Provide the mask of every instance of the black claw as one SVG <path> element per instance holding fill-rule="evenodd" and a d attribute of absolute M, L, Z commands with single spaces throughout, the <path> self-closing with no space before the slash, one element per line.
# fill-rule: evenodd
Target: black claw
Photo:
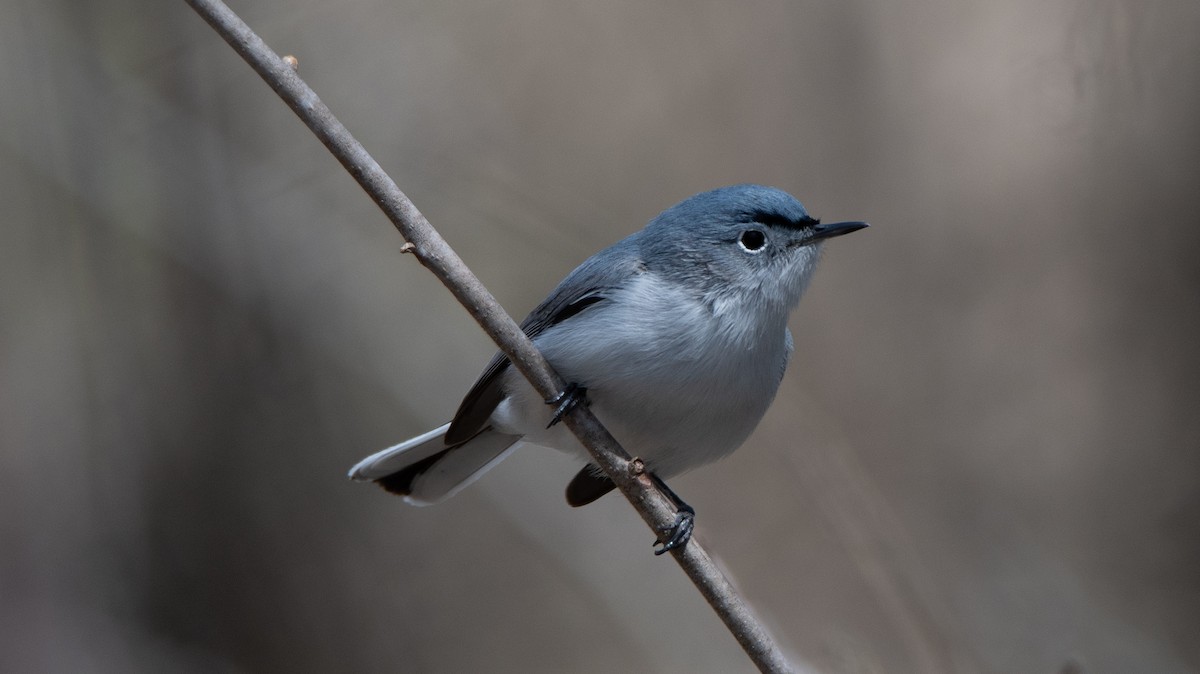
<path fill-rule="evenodd" d="M 580 404 L 588 405 L 587 389 L 574 383 L 569 383 L 563 391 L 553 398 L 545 400 L 546 405 L 558 405 L 553 416 L 546 428 L 552 427 L 561 421 L 564 416 Z"/>
<path fill-rule="evenodd" d="M 684 546 L 690 540 L 694 527 L 695 512 L 689 507 L 677 512 L 675 521 L 665 541 L 660 538 L 655 540 L 654 545 L 662 545 L 653 552 L 656 556 L 661 555 L 673 549 Z"/>
<path fill-rule="evenodd" d="M 695 510 L 685 502 L 656 475 L 651 472 L 651 479 L 661 492 L 673 502 L 677 509 L 675 521 L 671 529 L 667 532 L 666 541 L 661 537 L 655 540 L 654 545 L 661 545 L 662 547 L 654 551 L 655 556 L 661 555 L 673 549 L 684 546 L 690 539 L 694 528 Z"/>

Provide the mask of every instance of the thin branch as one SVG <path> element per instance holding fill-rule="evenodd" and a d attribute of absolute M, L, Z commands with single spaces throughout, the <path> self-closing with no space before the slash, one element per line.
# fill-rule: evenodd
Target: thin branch
<path fill-rule="evenodd" d="M 445 285 L 541 395 L 549 400 L 563 390 L 564 383 L 523 332 L 393 181 L 296 73 L 293 59 L 281 58 L 220 0 L 186 0 L 190 5 L 232 46 L 305 123 L 387 215 L 406 240 L 406 248 Z M 792 670 L 779 648 L 696 539 L 670 552 L 756 665 L 762 672 L 788 672 Z M 667 533 L 675 523 L 675 507 L 652 484 L 640 461 L 631 458 L 585 406 L 576 406 L 563 420 L 650 527 L 660 535 Z"/>

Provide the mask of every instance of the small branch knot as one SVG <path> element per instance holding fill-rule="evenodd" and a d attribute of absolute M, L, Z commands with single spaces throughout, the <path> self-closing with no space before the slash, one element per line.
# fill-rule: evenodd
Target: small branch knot
<path fill-rule="evenodd" d="M 638 457 L 633 457 L 628 464 L 629 468 L 629 474 L 635 478 L 645 474 L 646 470 L 644 461 Z"/>
<path fill-rule="evenodd" d="M 415 244 L 406 241 L 400 248 L 400 253 L 404 254 L 413 253 L 415 252 L 416 248 Z"/>
<path fill-rule="evenodd" d="M 299 63 L 296 56 L 288 54 L 281 59 L 294 71 L 298 71 Z"/>

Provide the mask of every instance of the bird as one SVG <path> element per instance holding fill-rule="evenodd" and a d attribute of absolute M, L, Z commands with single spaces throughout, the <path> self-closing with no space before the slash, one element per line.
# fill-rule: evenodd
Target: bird
<path fill-rule="evenodd" d="M 586 403 L 630 455 L 641 459 L 652 478 L 678 508 L 673 530 L 655 542 L 657 555 L 686 544 L 692 532 L 695 511 L 667 487 L 663 480 L 729 455 L 745 441 L 772 403 L 794 347 L 787 321 L 810 282 L 825 241 L 868 227 L 861 220 L 822 224 L 797 199 L 781 189 L 755 184 L 739 184 L 697 193 L 662 212 L 639 231 L 588 258 L 560 282 L 520 324 L 523 330 L 568 385 L 560 396 L 545 401 L 500 352 L 495 355 L 465 396 L 451 422 L 363 459 L 349 471 L 351 480 L 375 483 L 415 505 L 433 505 L 457 493 L 525 443 L 576 454 L 585 464 L 566 487 L 566 500 L 573 508 L 591 503 L 615 488 L 568 429 L 556 422 L 575 405 Z"/>

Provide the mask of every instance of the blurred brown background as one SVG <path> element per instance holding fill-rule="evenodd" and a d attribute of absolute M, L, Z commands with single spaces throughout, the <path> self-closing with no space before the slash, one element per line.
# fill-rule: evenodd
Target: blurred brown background
<path fill-rule="evenodd" d="M 757 3 L 265 1 L 234 5 L 277 51 L 298 55 L 302 73 L 513 313 L 521 317 L 570 268 L 686 195 L 748 180 L 787 188 L 823 219 L 869 219 L 874 228 L 834 243 L 792 324 L 798 349 L 778 400 L 759 431 L 735 457 L 672 483 L 699 511 L 699 532 L 799 664 L 831 672 L 1055 672 L 1074 662 L 1090 673 L 1200 671 L 1200 73 L 1200 5 L 1192 0 Z M 446 421 L 493 348 L 429 273 L 398 253 L 401 238 L 285 106 L 183 2 L 13 0 L 0 7 L 0 664 L 3 672 L 464 671 L 748 671 L 749 664 L 671 561 L 651 556 L 650 533 L 617 497 L 574 511 L 561 498 L 575 465 L 552 452 L 526 449 L 444 506 L 418 510 L 343 477 L 360 456 Z"/>

